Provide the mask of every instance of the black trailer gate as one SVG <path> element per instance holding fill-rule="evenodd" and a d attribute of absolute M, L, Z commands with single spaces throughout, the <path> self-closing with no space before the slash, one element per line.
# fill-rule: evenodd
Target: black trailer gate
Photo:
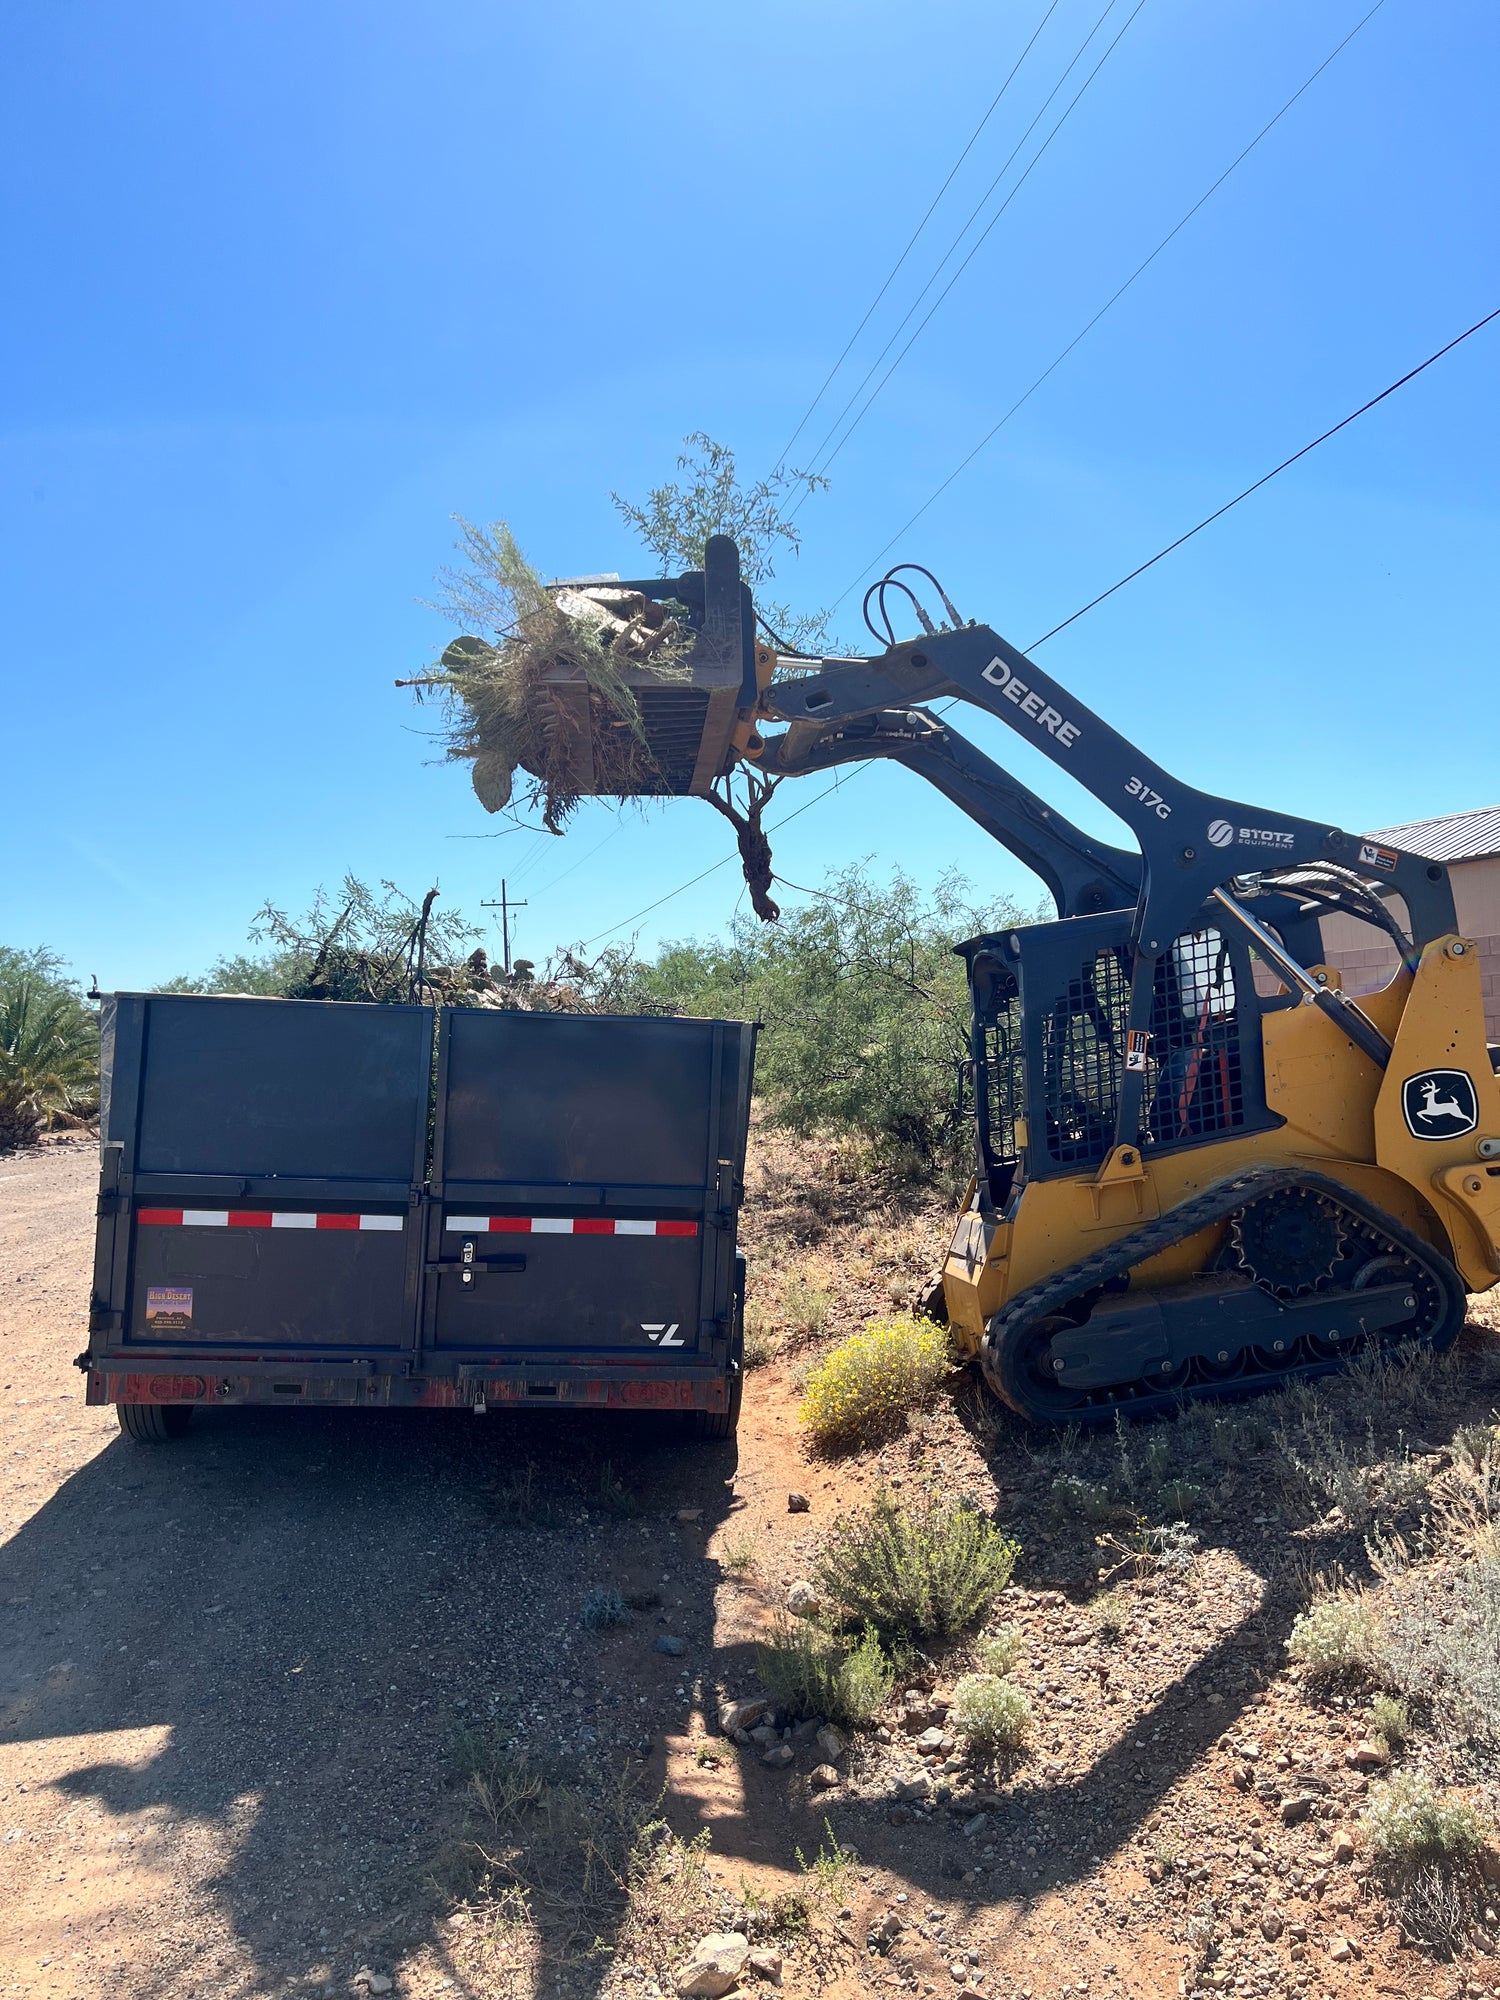
<path fill-rule="evenodd" d="M 455 1010 L 248 999 L 121 994 L 105 1002 L 101 1193 L 88 1370 L 90 1402 L 181 1404 L 289 1400 L 482 1406 L 503 1401 L 727 1411 L 738 1364 L 736 1233 L 755 1031 L 733 1022 Z"/>

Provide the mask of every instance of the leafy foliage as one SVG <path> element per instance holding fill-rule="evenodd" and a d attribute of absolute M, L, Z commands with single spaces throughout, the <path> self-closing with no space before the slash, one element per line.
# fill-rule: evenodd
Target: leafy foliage
<path fill-rule="evenodd" d="M 431 896 L 420 904 L 386 880 L 375 891 L 352 875 L 345 877 L 337 897 L 319 889 L 309 910 L 297 917 L 267 902 L 250 924 L 250 941 L 270 947 L 259 957 L 237 955 L 222 959 L 200 977 L 178 976 L 158 990 L 187 993 L 245 993 L 279 997 L 404 1003 L 412 998 L 419 968 L 435 983 L 443 970 L 458 999 L 465 985 L 462 957 L 485 935 L 458 912 L 440 910 Z"/>
<path fill-rule="evenodd" d="M 816 1565 L 815 1576 L 827 1599 L 853 1621 L 873 1627 L 883 1639 L 944 1645 L 979 1622 L 1009 1581 L 1020 1547 L 970 1506 L 932 1494 L 908 1507 L 882 1488 L 866 1512 L 845 1516 L 837 1523 Z"/>
<path fill-rule="evenodd" d="M 954 939 L 1026 920 L 1009 898 L 976 907 L 955 874 L 927 894 L 900 872 L 878 885 L 861 866 L 833 873 L 814 903 L 787 916 L 773 929 L 738 920 L 726 941 L 668 943 L 652 961 L 638 961 L 628 947 L 606 952 L 590 966 L 569 962 L 591 1003 L 609 1011 L 759 1018 L 765 1024 L 757 1060 L 757 1081 L 773 1120 L 801 1134 L 829 1128 L 858 1132 L 889 1150 L 912 1153 L 925 1162 L 951 1158 L 968 1143 L 968 1113 L 959 1104 L 958 1081 L 969 1052 L 969 1005 L 964 970 L 953 950 Z"/>
<path fill-rule="evenodd" d="M 932 1323 L 901 1314 L 872 1321 L 863 1331 L 841 1342 L 810 1373 L 801 1412 L 802 1422 L 817 1443 L 826 1446 L 847 1442 L 867 1442 L 899 1429 L 910 1411 L 928 1399 L 948 1370 L 946 1336 Z"/>
<path fill-rule="evenodd" d="M 734 452 L 699 430 L 684 438 L 676 469 L 687 477 L 650 489 L 642 506 L 611 494 L 616 509 L 662 565 L 665 575 L 702 567 L 706 541 L 715 534 L 730 535 L 739 546 L 743 576 L 753 586 L 772 579 L 777 555 L 800 553 L 801 534 L 785 511 L 791 497 L 803 498 L 828 486 L 826 478 L 780 467 L 768 477 L 747 485 L 740 482 Z M 821 648 L 827 645 L 828 611 L 796 615 L 784 604 L 761 601 L 766 622 L 795 647 Z"/>
<path fill-rule="evenodd" d="M 0 1148 L 31 1143 L 52 1112 L 91 1112 L 98 1103 L 98 1031 L 96 1018 L 82 998 L 76 983 L 62 976 L 62 959 L 44 948 L 26 951 L 0 946 Z"/>

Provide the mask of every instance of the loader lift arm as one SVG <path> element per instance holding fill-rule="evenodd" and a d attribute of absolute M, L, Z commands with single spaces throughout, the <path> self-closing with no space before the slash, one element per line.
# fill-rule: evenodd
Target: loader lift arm
<path fill-rule="evenodd" d="M 1406 901 L 1413 949 L 1456 928 L 1451 885 L 1442 864 L 1371 844 L 1343 830 L 1200 792 L 1173 777 L 986 625 L 970 624 L 894 645 L 875 658 L 823 661 L 816 672 L 774 682 L 761 693 L 760 713 L 792 725 L 848 723 L 860 717 L 946 698 L 963 700 L 1001 718 L 1133 828 L 1141 850 L 1141 877 L 1131 934 L 1130 1031 L 1145 1036 L 1151 1011 L 1156 961 L 1173 940 L 1192 928 L 1207 904 L 1242 927 L 1291 988 L 1319 1007 L 1380 1068 L 1389 1061 L 1390 1046 L 1368 1017 L 1338 990 L 1319 986 L 1298 958 L 1252 917 L 1233 893 L 1237 885 L 1279 870 L 1320 869 L 1375 876 Z M 1126 1143 L 1139 1127 L 1143 1073 L 1134 1067 L 1125 1074 L 1115 1122 L 1116 1145 Z"/>
<path fill-rule="evenodd" d="M 1042 879 L 1063 918 L 1134 906 L 1140 893 L 1141 857 L 1093 840 L 926 707 L 867 713 L 840 724 L 796 723 L 781 735 L 767 739 L 754 768 L 767 775 L 803 775 L 877 758 L 892 761 L 924 778 Z"/>

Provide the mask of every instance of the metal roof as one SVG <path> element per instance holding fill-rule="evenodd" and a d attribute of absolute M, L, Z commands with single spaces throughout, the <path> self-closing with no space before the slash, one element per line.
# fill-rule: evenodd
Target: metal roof
<path fill-rule="evenodd" d="M 1432 859 L 1455 862 L 1500 856 L 1500 805 L 1378 830 L 1367 836 Z"/>

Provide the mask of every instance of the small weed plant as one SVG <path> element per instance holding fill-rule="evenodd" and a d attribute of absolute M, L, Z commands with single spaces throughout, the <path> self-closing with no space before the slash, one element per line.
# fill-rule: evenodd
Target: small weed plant
<path fill-rule="evenodd" d="M 1285 1646 L 1290 1658 L 1307 1668 L 1314 1677 L 1327 1681 L 1354 1677 L 1369 1671 L 1375 1659 L 1378 1629 L 1374 1613 L 1362 1594 L 1341 1594 L 1322 1597 L 1296 1618 Z"/>
<path fill-rule="evenodd" d="M 794 1334 L 801 1337 L 815 1337 L 823 1332 L 832 1303 L 832 1293 L 800 1277 L 796 1277 L 788 1281 L 783 1293 L 783 1313 Z"/>
<path fill-rule="evenodd" d="M 1382 1743 L 1393 1754 L 1405 1747 L 1410 1735 L 1411 1723 L 1406 1703 L 1386 1693 L 1376 1693 L 1370 1705 L 1369 1715 L 1372 1736 Z"/>
<path fill-rule="evenodd" d="M 721 1551 L 720 1560 L 726 1572 L 734 1577 L 744 1577 L 753 1571 L 756 1565 L 759 1542 L 754 1530 L 745 1529 L 726 1536 Z"/>
<path fill-rule="evenodd" d="M 595 1584 L 584 1596 L 580 1616 L 584 1628 L 594 1630 L 603 1629 L 627 1622 L 631 1614 L 621 1593 L 617 1590 Z"/>
<path fill-rule="evenodd" d="M 905 1314 L 873 1320 L 862 1332 L 840 1343 L 808 1374 L 801 1420 L 816 1443 L 825 1447 L 866 1443 L 899 1431 L 912 1412 L 929 1400 L 948 1372 L 946 1335 L 932 1323 Z"/>
<path fill-rule="evenodd" d="M 1116 1517 L 1117 1510 L 1107 1484 L 1087 1480 L 1073 1474 L 1062 1474 L 1054 1479 L 1051 1489 L 1054 1504 L 1061 1514 L 1099 1525 Z"/>
<path fill-rule="evenodd" d="M 1019 1747 L 1029 1732 L 1032 1720 L 1031 1704 L 1025 1692 L 1012 1679 L 996 1674 L 970 1674 L 958 1680 L 949 1714 L 950 1723 L 976 1753 L 983 1755 Z"/>
<path fill-rule="evenodd" d="M 1024 1635 L 1018 1627 L 1007 1623 L 979 1641 L 977 1651 L 985 1672 L 996 1677 L 1011 1673 L 1024 1655 Z"/>
<path fill-rule="evenodd" d="M 871 1722 L 889 1699 L 894 1673 L 873 1629 L 867 1629 L 855 1640 L 822 1629 L 806 1620 L 782 1616 L 777 1619 L 767 1639 L 757 1646 L 757 1664 L 760 1681 L 776 1704 L 800 1715 L 817 1715 L 844 1726 L 857 1727 Z"/>
<path fill-rule="evenodd" d="M 884 1638 L 922 1645 L 946 1645 L 981 1621 L 1010 1580 L 1020 1548 L 974 1508 L 933 1494 L 907 1506 L 883 1488 L 865 1512 L 844 1517 L 836 1526 L 815 1566 L 815 1576 L 827 1599 L 853 1623 L 870 1626 Z"/>
<path fill-rule="evenodd" d="M 1089 1603 L 1086 1614 L 1097 1637 L 1112 1644 L 1123 1638 L 1128 1622 L 1128 1601 L 1123 1591 L 1108 1589 Z"/>
<path fill-rule="evenodd" d="M 1488 1832 L 1482 1817 L 1472 1806 L 1447 1796 L 1426 1771 L 1417 1769 L 1398 1772 L 1376 1790 L 1362 1820 L 1373 1854 L 1384 1863 L 1400 1865 L 1435 1863 L 1457 1868 L 1474 1862 L 1485 1844 Z"/>

